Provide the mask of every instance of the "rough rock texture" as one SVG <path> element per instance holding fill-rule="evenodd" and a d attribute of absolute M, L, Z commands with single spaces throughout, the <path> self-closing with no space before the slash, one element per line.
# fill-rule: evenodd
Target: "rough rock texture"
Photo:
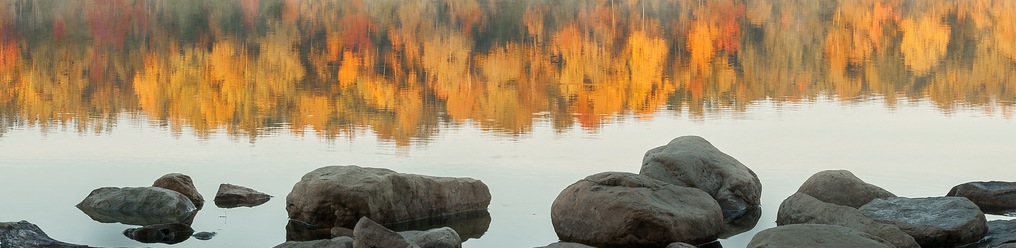
<path fill-rule="evenodd" d="M 452 229 L 448 227 L 443 227 L 441 228 L 432 229 L 424 231 L 410 231 L 398 232 L 398 234 L 402 235 L 407 242 L 414 244 L 422 248 L 461 248 L 462 241 L 458 234 Z"/>
<path fill-rule="evenodd" d="M 995 220 L 987 222 L 988 231 L 987 232 L 979 243 L 983 243 L 986 247 L 997 247 L 1005 245 L 1016 245 L 1016 220 Z"/>
<path fill-rule="evenodd" d="M 895 195 L 879 187 L 865 182 L 857 177 L 849 171 L 845 170 L 829 170 L 819 172 L 813 175 L 803 183 L 798 192 L 804 193 L 824 202 L 853 207 L 858 208 L 876 198 L 895 197 Z"/>
<path fill-rule="evenodd" d="M 875 199 L 859 209 L 866 216 L 880 222 L 892 224 L 914 237 L 917 242 L 923 247 L 937 247 L 961 245 L 977 241 L 987 232 L 986 220 L 984 215 L 973 202 L 963 197 L 941 197 L 919 198 L 892 197 Z"/>
<path fill-rule="evenodd" d="M 902 231 L 894 225 L 877 222 L 863 215 L 858 209 L 841 205 L 823 202 L 809 195 L 802 193 L 795 193 L 789 197 L 780 205 L 776 221 L 777 225 L 806 224 L 822 224 L 837 225 L 847 227 L 870 234 L 888 242 L 899 248 L 908 247 L 916 248 L 920 247 L 913 237 Z"/>
<path fill-rule="evenodd" d="M 194 205 L 197 209 L 201 209 L 205 200 L 197 190 L 192 181 L 191 177 L 180 173 L 171 173 L 162 176 L 153 183 L 152 187 L 164 188 L 178 192 L 186 196 Z"/>
<path fill-rule="evenodd" d="M 750 207 L 741 215 L 735 218 L 727 220 L 722 226 L 718 238 L 723 239 L 734 236 L 741 233 L 749 231 L 756 226 L 762 214 L 762 209 L 758 206 L 754 207 Z"/>
<path fill-rule="evenodd" d="M 215 232 L 197 232 L 192 235 L 195 239 L 202 240 L 209 240 L 213 238 L 217 233 Z"/>
<path fill-rule="evenodd" d="M 696 248 L 696 246 L 689 244 L 681 242 L 674 242 L 676 243 L 672 243 L 666 246 L 666 248 Z"/>
<path fill-rule="evenodd" d="M 958 185 L 952 188 L 947 194 L 947 196 L 957 196 L 967 198 L 973 202 L 983 211 L 987 213 L 991 213 L 1000 214 L 1016 210 L 1016 182 L 1010 182 L 991 181 L 987 182 L 970 182 Z"/>
<path fill-rule="evenodd" d="M 595 248 L 595 247 L 582 244 L 578 243 L 566 242 L 556 242 L 540 248 Z"/>
<path fill-rule="evenodd" d="M 55 240 L 50 237 L 36 225 L 23 220 L 18 222 L 0 222 L 0 247 L 5 248 L 28 247 L 67 248 L 86 248 L 90 246 L 71 244 Z"/>
<path fill-rule="evenodd" d="M 891 248 L 893 245 L 867 233 L 861 232 L 854 229 L 836 225 L 812 224 L 796 224 L 776 227 L 764 230 L 756 234 L 746 247 L 755 248 L 780 247 L 857 247 L 880 248 Z"/>
<path fill-rule="evenodd" d="M 284 243 L 274 246 L 274 248 L 353 248 L 353 243 L 354 241 L 352 237 L 335 237 L 337 238 L 306 241 L 288 241 Z"/>
<path fill-rule="evenodd" d="M 674 139 L 666 145 L 651 149 L 645 154 L 640 173 L 659 180 L 677 185 L 698 188 L 710 194 L 719 204 L 723 211 L 723 216 L 728 219 L 742 215 L 750 207 L 759 206 L 762 186 L 755 173 L 736 159 L 720 151 L 706 140 L 697 136 L 683 136 Z"/>
<path fill-rule="evenodd" d="M 167 189 L 155 187 L 128 187 L 124 188 L 104 187 L 93 191 L 76 206 L 94 220 L 105 223 L 117 222 L 134 225 L 145 225 L 171 223 L 186 223 L 195 213 L 196 208 L 188 198 L 178 192 Z"/>
<path fill-rule="evenodd" d="M 488 207 L 491 198 L 488 187 L 481 181 L 469 178 L 436 177 L 398 173 L 387 169 L 352 166 L 328 166 L 311 171 L 302 177 L 287 197 L 287 210 L 289 217 L 319 228 L 329 228 L 337 226 L 352 228 L 361 217 L 367 217 L 384 225 L 471 211 L 484 210 Z"/>
<path fill-rule="evenodd" d="M 229 184 L 220 184 L 214 199 L 215 205 L 221 208 L 250 207 L 258 206 L 265 203 L 271 199 L 270 195 L 257 191 L 253 189 L 241 186 Z"/>
<path fill-rule="evenodd" d="M 175 223 L 173 224 L 158 224 L 145 226 L 136 228 L 129 228 L 123 231 L 124 235 L 129 238 L 144 243 L 156 243 L 175 244 L 187 240 L 195 231 L 188 225 Z"/>
<path fill-rule="evenodd" d="M 684 242 L 697 243 L 711 240 L 716 238 L 723 223 L 720 207 L 708 194 L 698 189 L 670 184 L 642 175 L 619 172 L 605 172 L 589 176 L 569 186 L 562 191 L 552 204 L 551 213 L 552 224 L 561 241 L 581 243 L 598 247 L 663 247 L 673 242 Z"/>
<path fill-rule="evenodd" d="M 408 242 L 405 238 L 397 233 L 382 226 L 366 217 L 362 217 L 359 222 L 355 225 L 354 231 L 353 244 L 354 247 L 380 247 L 393 248 L 416 247 Z"/>

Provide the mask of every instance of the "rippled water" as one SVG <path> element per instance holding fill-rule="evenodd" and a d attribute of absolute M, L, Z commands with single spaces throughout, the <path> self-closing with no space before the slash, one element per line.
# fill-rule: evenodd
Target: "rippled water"
<path fill-rule="evenodd" d="M 979 180 L 1008 180 L 1013 173 L 1016 133 L 1012 109 L 1016 96 L 1016 5 L 1010 1 L 849 1 L 824 3 L 813 1 L 576 1 L 554 2 L 532 1 L 262 1 L 3 1 L 0 5 L 0 176 L 0 221 L 30 220 L 58 240 L 95 246 L 161 246 L 138 243 L 120 234 L 127 225 L 96 223 L 73 207 L 93 189 L 105 186 L 147 186 L 164 173 L 179 172 L 192 176 L 199 191 L 210 200 L 220 182 L 244 185 L 276 196 L 266 204 L 252 208 L 220 209 L 209 204 L 196 216 L 194 229 L 219 233 L 210 241 L 190 239 L 173 247 L 267 247 L 285 241 L 285 196 L 303 174 L 324 165 L 353 164 L 427 175 L 473 177 L 489 184 L 492 195 L 490 229 L 480 238 L 467 241 L 465 247 L 533 247 L 557 241 L 549 219 L 550 204 L 562 188 L 585 176 L 604 171 L 638 172 L 644 152 L 681 135 L 700 135 L 756 171 L 763 184 L 763 215 L 754 230 L 720 241 L 726 247 L 743 247 L 757 231 L 774 226 L 776 208 L 811 174 L 826 169 L 848 169 L 863 179 L 902 196 L 941 196 L 958 183 Z"/>

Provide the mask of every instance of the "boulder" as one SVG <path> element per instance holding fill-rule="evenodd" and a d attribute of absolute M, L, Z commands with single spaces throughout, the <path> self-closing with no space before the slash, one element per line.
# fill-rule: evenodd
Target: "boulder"
<path fill-rule="evenodd" d="M 17 222 L 0 222 L 0 247 L 6 248 L 9 247 L 36 247 L 59 248 L 86 248 L 90 246 L 71 244 L 55 240 L 50 237 L 36 225 L 24 220 Z"/>
<path fill-rule="evenodd" d="M 890 243 L 899 248 L 909 247 L 916 248 L 920 247 L 913 237 L 902 231 L 894 225 L 877 222 L 863 215 L 860 210 L 846 206 L 823 202 L 809 195 L 798 192 L 787 198 L 780 206 L 777 215 L 776 223 L 781 226 L 795 224 L 823 224 L 843 226 L 870 234 Z"/>
<path fill-rule="evenodd" d="M 398 232 L 398 234 L 404 237 L 407 242 L 414 244 L 422 248 L 461 248 L 462 241 L 458 234 L 452 229 L 448 227 L 443 227 L 441 228 L 437 228 L 424 231 L 410 231 Z"/>
<path fill-rule="evenodd" d="M 724 239 L 752 230 L 757 224 L 762 214 L 762 209 L 759 205 L 754 207 L 749 207 L 742 215 L 725 221 L 717 238 Z"/>
<path fill-rule="evenodd" d="M 712 240 L 716 238 L 723 223 L 723 217 L 719 206 L 711 196 L 699 189 L 674 185 L 642 175 L 620 172 L 605 172 L 589 176 L 569 186 L 562 191 L 552 204 L 551 213 L 552 224 L 561 241 L 581 243 L 598 247 L 663 247 L 674 242 L 699 243 Z"/>
<path fill-rule="evenodd" d="M 151 225 L 135 228 L 129 228 L 123 231 L 124 235 L 129 238 L 144 243 L 156 243 L 175 244 L 187 240 L 195 231 L 188 225 L 177 223 L 172 224 L 159 224 Z"/>
<path fill-rule="evenodd" d="M 394 248 L 417 247 L 410 243 L 402 236 L 397 233 L 382 226 L 366 217 L 362 217 L 359 222 L 355 225 L 354 231 L 353 244 L 354 247 L 379 247 Z"/>
<path fill-rule="evenodd" d="M 947 194 L 947 196 L 957 196 L 967 198 L 977 205 L 981 210 L 987 213 L 1002 214 L 1016 210 L 1016 182 L 988 181 L 990 182 L 970 182 L 958 185 L 952 188 Z"/>
<path fill-rule="evenodd" d="M 481 181 L 469 178 L 436 177 L 398 173 L 387 169 L 352 166 L 328 166 L 311 171 L 302 177 L 287 197 L 287 204 L 286 208 L 290 218 L 317 228 L 329 228 L 337 226 L 349 228 L 353 227 L 361 217 L 366 217 L 385 225 L 458 213 L 483 210 L 487 208 L 491 199 L 488 187 Z"/>
<path fill-rule="evenodd" d="M 353 243 L 354 241 L 352 237 L 337 237 L 330 239 L 325 239 L 306 241 L 288 241 L 278 245 L 274 246 L 274 248 L 353 248 Z"/>
<path fill-rule="evenodd" d="M 214 201 L 217 207 L 224 208 L 247 207 L 254 207 L 265 203 L 271 199 L 270 195 L 246 187 L 224 183 L 220 185 L 216 194 Z"/>
<path fill-rule="evenodd" d="M 217 233 L 215 232 L 197 232 L 192 235 L 195 239 L 202 240 L 209 240 L 213 238 Z"/>
<path fill-rule="evenodd" d="M 187 197 L 194 205 L 197 209 L 201 209 L 204 202 L 202 195 L 198 192 L 192 181 L 191 177 L 180 173 L 171 173 L 162 176 L 153 183 L 152 187 L 157 187 L 172 190 L 180 193 Z"/>
<path fill-rule="evenodd" d="M 556 242 L 540 248 L 596 248 L 594 247 L 578 243 L 566 242 Z"/>
<path fill-rule="evenodd" d="M 123 188 L 109 187 L 103 187 L 93 191 L 76 206 L 94 220 L 105 223 L 119 222 L 124 224 L 137 225 L 146 225 L 170 223 L 188 223 L 196 212 L 196 208 L 188 198 L 179 192 L 157 187 L 127 187 Z"/>
<path fill-rule="evenodd" d="M 857 177 L 849 171 L 845 170 L 829 170 L 819 172 L 813 175 L 804 182 L 797 192 L 807 194 L 823 202 L 830 203 L 858 208 L 876 198 L 895 197 L 894 194 L 879 187 L 865 182 Z"/>
<path fill-rule="evenodd" d="M 748 208 L 760 205 L 760 199 L 762 186 L 756 174 L 736 159 L 720 151 L 706 140 L 697 136 L 684 136 L 673 139 L 666 145 L 651 149 L 645 154 L 640 172 L 642 174 L 669 183 L 681 186 L 698 188 L 708 193 L 718 202 L 722 209 L 724 218 L 729 219 L 742 215 Z"/>
<path fill-rule="evenodd" d="M 857 247 L 880 248 L 890 248 L 895 246 L 874 236 L 851 228 L 836 225 L 814 224 L 795 224 L 775 227 L 761 231 L 754 236 L 746 247 L 754 248 L 777 247 Z"/>
<path fill-rule="evenodd" d="M 986 220 L 984 215 L 972 201 L 962 197 L 940 197 L 918 198 L 891 197 L 875 199 L 859 209 L 866 216 L 880 222 L 892 224 L 913 237 L 923 247 L 934 247 L 962 245 L 977 241 L 982 238 L 987 231 Z"/>
<path fill-rule="evenodd" d="M 998 247 L 1006 245 L 1016 245 L 1016 220 L 995 220 L 986 222 L 988 230 L 987 232 L 979 243 L 982 243 L 988 247 Z"/>

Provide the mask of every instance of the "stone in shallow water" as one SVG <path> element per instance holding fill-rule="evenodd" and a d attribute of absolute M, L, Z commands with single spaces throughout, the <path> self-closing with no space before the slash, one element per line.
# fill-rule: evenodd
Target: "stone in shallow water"
<path fill-rule="evenodd" d="M 746 247 L 754 248 L 777 247 L 857 247 L 880 248 L 890 248 L 895 246 L 874 236 L 854 229 L 836 225 L 814 224 L 794 224 L 790 225 L 780 226 L 764 230 L 756 234 Z"/>
<path fill-rule="evenodd" d="M 87 248 L 90 246 L 71 244 L 55 240 L 50 237 L 36 225 L 23 220 L 18 222 L 0 222 L 0 246 L 5 248 L 9 247 L 13 248 L 18 247 L 36 247 L 59 248 Z"/>
<path fill-rule="evenodd" d="M 920 247 L 915 239 L 892 224 L 881 223 L 865 216 L 858 209 L 847 206 L 824 202 L 804 193 L 795 193 L 789 197 L 780 205 L 776 221 L 777 225 L 806 224 L 824 224 L 844 226 L 876 236 L 890 243 L 899 248 L 916 248 Z"/>
<path fill-rule="evenodd" d="M 187 240 L 195 232 L 190 226 L 183 224 L 176 223 L 174 224 L 159 224 L 151 225 L 135 228 L 129 228 L 123 231 L 124 235 L 129 238 L 144 243 L 156 243 L 175 244 Z"/>
<path fill-rule="evenodd" d="M 1006 214 L 1016 209 L 1016 182 L 988 181 L 990 182 L 970 182 L 958 185 L 952 188 L 947 194 L 947 196 L 957 196 L 967 198 L 977 205 L 981 210 L 987 213 L 998 214 Z"/>
<path fill-rule="evenodd" d="M 854 208 L 858 208 L 876 198 L 895 197 L 894 194 L 879 187 L 865 182 L 849 171 L 845 170 L 829 170 L 816 173 L 807 179 L 797 191 L 811 196 L 823 202 L 847 206 Z"/>
<path fill-rule="evenodd" d="M 987 232 L 980 242 L 988 247 L 997 247 L 1005 245 L 1016 245 L 1016 220 L 995 220 L 987 222 L 988 230 Z"/>
<path fill-rule="evenodd" d="M 176 191 L 157 187 L 127 187 L 123 188 L 105 187 L 94 190 L 76 206 L 94 220 L 105 223 L 118 222 L 131 225 L 146 225 L 170 223 L 188 223 L 192 221 L 197 208 L 193 204 L 190 199 Z"/>
<path fill-rule="evenodd" d="M 964 197 L 939 197 L 917 198 L 891 197 L 875 199 L 860 208 L 861 212 L 866 216 L 880 222 L 896 225 L 899 229 L 909 234 L 923 247 L 955 246 L 971 243 L 979 240 L 987 231 L 986 220 L 984 215 L 974 203 Z"/>
<path fill-rule="evenodd" d="M 197 232 L 199 233 L 194 233 L 192 236 L 195 238 L 199 240 L 209 240 L 213 238 L 217 233 L 215 232 Z"/>
<path fill-rule="evenodd" d="M 158 187 L 176 191 L 188 197 L 192 202 L 196 208 L 201 209 L 204 202 L 202 195 L 198 192 L 192 181 L 191 177 L 180 173 L 172 173 L 162 176 L 153 183 L 152 187 Z"/>
<path fill-rule="evenodd" d="M 217 207 L 223 208 L 252 207 L 260 205 L 265 203 L 271 199 L 270 195 L 246 187 L 224 183 L 220 185 L 215 197 L 214 201 Z"/>

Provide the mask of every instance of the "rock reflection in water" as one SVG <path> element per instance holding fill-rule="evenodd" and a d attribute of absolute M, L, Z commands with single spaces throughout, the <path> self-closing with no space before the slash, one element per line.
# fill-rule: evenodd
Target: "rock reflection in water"
<path fill-rule="evenodd" d="M 176 223 L 174 224 L 161 224 L 151 225 L 135 228 L 129 228 L 123 231 L 124 235 L 129 238 L 144 243 L 156 243 L 175 244 L 187 240 L 195 231 L 187 224 Z"/>
<path fill-rule="evenodd" d="M 473 238 L 474 239 L 482 237 L 489 227 L 491 222 L 490 213 L 486 210 L 481 210 L 429 218 L 407 222 L 385 225 L 385 227 L 397 232 L 415 230 L 426 230 L 443 227 L 449 227 L 456 231 L 463 241 Z M 332 238 L 332 227 L 318 227 L 302 222 L 295 220 L 290 220 L 286 227 L 286 241 L 302 241 Z"/>

